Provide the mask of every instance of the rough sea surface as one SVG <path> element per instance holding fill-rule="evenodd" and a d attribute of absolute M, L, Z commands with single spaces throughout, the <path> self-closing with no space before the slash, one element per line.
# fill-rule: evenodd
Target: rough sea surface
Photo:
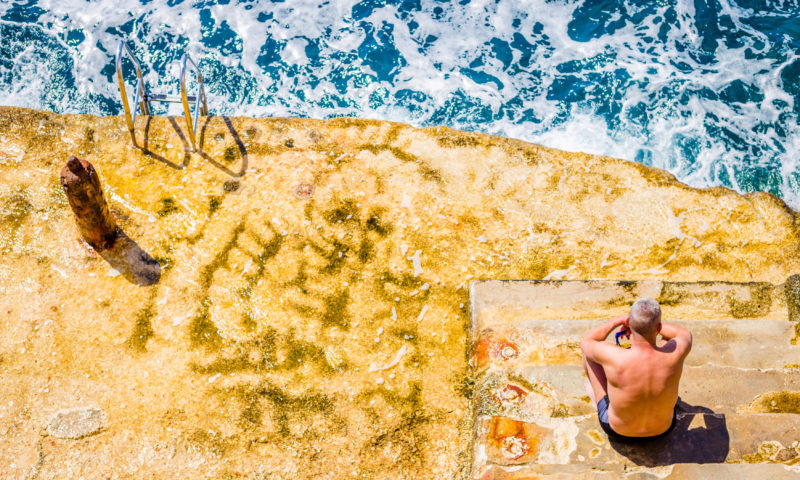
<path fill-rule="evenodd" d="M 776 194 L 798 209 L 800 203 L 800 0 L 590 0 L 568 1 L 522 0 L 441 0 L 237 1 L 141 0 L 138 4 L 113 1 L 50 0 L 0 1 L 0 104 L 113 116 L 122 112 L 113 61 L 120 39 L 127 39 L 143 64 L 149 89 L 158 93 L 177 93 L 180 56 L 189 51 L 199 62 L 206 79 L 210 113 L 220 115 L 332 117 L 350 116 L 407 122 L 417 126 L 440 125 L 513 137 L 567 150 L 610 155 L 665 168 L 692 186 L 726 185 L 742 192 L 761 190 Z M 130 94 L 134 90 L 130 64 L 125 62 Z M 177 104 L 168 112 L 180 114 Z"/>

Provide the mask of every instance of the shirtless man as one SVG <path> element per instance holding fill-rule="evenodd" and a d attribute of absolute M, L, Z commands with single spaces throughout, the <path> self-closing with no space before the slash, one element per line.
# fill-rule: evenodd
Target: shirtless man
<path fill-rule="evenodd" d="M 583 364 L 587 375 L 586 390 L 593 403 L 597 405 L 600 424 L 611 440 L 629 443 L 650 440 L 668 435 L 675 425 L 675 409 L 683 363 L 691 348 L 692 337 L 689 331 L 680 327 L 661 322 L 661 311 L 657 302 L 650 298 L 641 298 L 634 303 L 629 314 L 618 317 L 588 332 L 581 340 L 580 347 L 583 353 Z M 619 326 L 632 342 L 631 349 L 623 349 L 605 341 L 606 337 Z"/>

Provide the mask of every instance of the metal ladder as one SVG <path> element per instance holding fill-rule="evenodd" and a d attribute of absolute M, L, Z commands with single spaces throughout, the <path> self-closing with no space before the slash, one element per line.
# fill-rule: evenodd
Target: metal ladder
<path fill-rule="evenodd" d="M 139 61 L 124 39 L 119 44 L 116 56 L 116 71 L 126 120 L 134 145 L 136 145 L 135 128 L 135 121 L 139 108 L 143 115 L 150 115 L 150 101 L 156 101 L 170 103 L 182 103 L 188 131 L 188 136 L 191 142 L 193 151 L 197 151 L 196 138 L 197 122 L 200 115 L 208 115 L 203 79 L 198 67 L 188 54 L 184 53 L 181 60 L 180 79 L 180 96 L 173 96 L 149 93 L 145 86 Z M 123 51 L 127 54 L 135 68 L 137 79 L 133 102 L 135 106 L 132 115 L 127 95 L 122 72 L 122 59 Z M 187 95 L 185 78 L 187 62 L 194 68 L 199 88 L 198 95 Z M 189 102 L 194 102 L 194 117 L 190 111 Z"/>

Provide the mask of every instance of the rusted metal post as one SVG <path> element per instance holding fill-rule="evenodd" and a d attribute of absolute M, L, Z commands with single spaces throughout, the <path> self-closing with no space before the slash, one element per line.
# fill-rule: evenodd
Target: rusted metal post
<path fill-rule="evenodd" d="M 63 168 L 60 175 L 61 183 L 73 212 L 82 237 L 90 245 L 97 250 L 107 249 L 112 247 L 118 235 L 117 226 L 104 199 L 98 175 L 91 164 L 72 155 Z"/>

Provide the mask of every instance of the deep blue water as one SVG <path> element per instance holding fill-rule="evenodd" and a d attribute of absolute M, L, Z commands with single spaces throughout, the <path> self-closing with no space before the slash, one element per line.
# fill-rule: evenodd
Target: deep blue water
<path fill-rule="evenodd" d="M 418 126 L 437 125 L 504 135 L 564 149 L 617 156 L 665 168 L 693 186 L 726 185 L 741 191 L 768 190 L 800 209 L 800 0 L 580 1 L 504 0 L 223 1 L 143 0 L 127 11 L 111 0 L 0 1 L 0 104 L 106 115 L 122 112 L 112 61 L 120 38 L 128 40 L 143 63 L 150 90 L 177 93 L 178 60 L 185 50 L 199 59 L 207 84 L 211 113 L 228 115 L 332 117 L 346 115 L 408 122 Z"/>

